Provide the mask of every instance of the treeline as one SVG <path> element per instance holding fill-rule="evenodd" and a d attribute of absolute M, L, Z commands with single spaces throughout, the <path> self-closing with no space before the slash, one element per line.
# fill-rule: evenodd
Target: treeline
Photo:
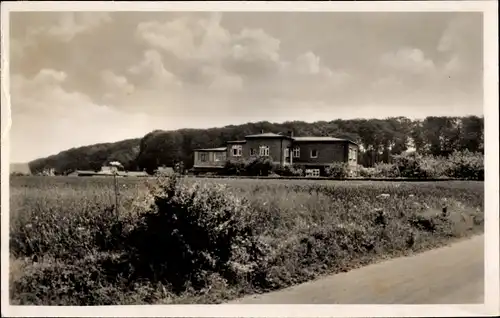
<path fill-rule="evenodd" d="M 122 163 L 125 169 L 130 170 L 136 169 L 135 161 L 139 152 L 141 138 L 131 139 L 113 143 L 104 143 L 75 148 L 70 149 L 48 157 L 39 159 L 29 162 L 29 167 L 32 174 L 39 174 L 54 168 L 55 174 L 67 174 L 77 170 L 84 170 L 99 171 L 103 165 L 112 161 L 118 161 Z"/>
<path fill-rule="evenodd" d="M 172 131 L 154 131 L 139 139 L 128 140 L 116 143 L 101 144 L 72 149 L 50 157 L 36 160 L 30 163 L 30 170 L 34 172 L 53 167 L 58 174 L 76 170 L 95 170 L 108 161 L 117 160 L 123 163 L 127 170 L 145 170 L 151 173 L 159 166 L 174 166 L 181 163 L 188 169 L 193 166 L 193 149 L 225 146 L 226 141 L 242 139 L 247 135 L 265 132 L 286 133 L 291 130 L 297 136 L 332 136 L 349 139 L 358 143 L 361 148 L 357 162 L 365 167 L 373 167 L 378 163 L 391 163 L 393 157 L 411 149 L 420 154 L 446 158 L 456 150 L 467 150 L 474 153 L 484 151 L 484 117 L 469 116 L 467 117 L 428 117 L 423 120 L 412 120 L 405 117 L 396 117 L 384 119 L 365 119 L 322 121 L 311 123 L 296 121 L 280 123 L 261 122 L 207 129 L 184 129 Z"/>

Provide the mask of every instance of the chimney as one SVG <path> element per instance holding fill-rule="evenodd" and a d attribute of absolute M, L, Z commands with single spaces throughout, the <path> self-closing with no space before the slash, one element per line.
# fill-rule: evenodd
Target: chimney
<path fill-rule="evenodd" d="M 293 130 L 290 130 L 289 132 L 289 136 L 293 138 Z"/>
<path fill-rule="evenodd" d="M 261 130 L 261 134 L 264 134 L 264 130 L 262 128 Z"/>

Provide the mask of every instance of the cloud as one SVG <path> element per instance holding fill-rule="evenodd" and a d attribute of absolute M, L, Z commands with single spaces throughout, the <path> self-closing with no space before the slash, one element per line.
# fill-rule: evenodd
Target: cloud
<path fill-rule="evenodd" d="M 201 68 L 201 72 L 204 77 L 204 80 L 208 83 L 208 88 L 213 91 L 219 91 L 225 93 L 229 93 L 239 91 L 243 89 L 244 84 L 243 80 L 240 76 L 226 72 L 221 68 L 208 65 Z"/>
<path fill-rule="evenodd" d="M 437 51 L 447 56 L 447 60 L 444 65 L 444 69 L 447 74 L 454 75 L 461 72 L 473 71 L 477 72 L 482 70 L 482 66 L 480 63 L 482 59 L 482 37 L 478 35 L 481 31 L 482 21 L 482 17 L 479 13 L 478 15 L 466 15 L 458 16 L 449 22 L 440 39 L 437 47 Z"/>
<path fill-rule="evenodd" d="M 137 77 L 141 81 L 143 86 L 147 86 L 150 88 L 159 89 L 178 88 L 182 86 L 182 82 L 172 73 L 166 69 L 162 60 L 162 56 L 155 50 L 149 50 L 144 52 L 143 59 L 137 64 L 132 66 L 128 69 L 129 73 Z"/>
<path fill-rule="evenodd" d="M 223 108 L 222 104 L 229 103 L 232 98 L 240 98 L 262 104 L 266 98 L 277 98 L 307 100 L 327 98 L 334 95 L 353 78 L 344 70 L 333 70 L 323 64 L 319 56 L 310 50 L 289 59 L 281 55 L 281 41 L 261 28 L 242 28 L 235 32 L 231 32 L 222 25 L 223 16 L 219 12 L 203 16 L 184 16 L 162 22 L 156 20 L 139 23 L 136 30 L 136 35 L 140 42 L 147 45 L 150 51 L 140 63 L 129 68 L 129 73 L 135 75 L 143 73 L 141 82 L 153 86 L 148 79 L 163 77 L 171 79 L 175 77 L 185 88 L 186 92 L 172 91 L 168 98 L 182 104 L 185 110 L 187 105 L 194 105 L 194 96 L 201 96 L 199 100 L 209 99 Z M 169 75 L 162 76 L 154 75 L 151 70 Z M 242 103 L 235 100 L 233 108 Z M 162 107 L 153 107 L 158 110 Z"/>
<path fill-rule="evenodd" d="M 108 12 L 62 12 L 58 14 L 58 18 L 55 24 L 51 25 L 35 27 L 28 29 L 28 36 L 33 37 L 38 37 L 41 35 L 59 40 L 65 42 L 71 41 L 76 35 L 86 32 L 91 31 L 105 23 L 110 23 L 112 20 Z"/>
<path fill-rule="evenodd" d="M 435 68 L 434 62 L 430 59 L 426 58 L 424 54 L 420 49 L 414 48 L 409 48 L 405 47 L 393 52 L 389 52 L 382 55 L 381 60 L 382 65 L 387 66 L 399 71 L 406 72 L 413 74 L 427 74 L 433 72 Z"/>
<path fill-rule="evenodd" d="M 222 13 L 126 13 L 20 13 L 11 17 L 11 73 L 13 126 L 14 150 L 16 156 L 30 159 L 37 148 L 42 156 L 70 147 L 131 136 L 138 137 L 156 128 L 165 129 L 218 126 L 258 120 L 333 119 L 341 117 L 374 117 L 395 115 L 446 113 L 481 113 L 482 84 L 482 19 L 469 14 L 403 14 L 371 15 L 362 18 L 370 23 L 359 25 L 353 17 L 358 14 L 330 13 Z M 29 133 L 24 127 L 31 127 L 41 133 Z M 426 32 L 422 32 L 421 23 L 426 24 Z"/>
<path fill-rule="evenodd" d="M 129 95 L 133 93 L 135 89 L 134 85 L 130 84 L 125 76 L 120 76 L 115 74 L 109 70 L 105 70 L 101 72 L 101 78 L 103 82 L 106 92 L 104 96 L 108 100 L 112 101 L 118 98 Z"/>
<path fill-rule="evenodd" d="M 87 96 L 79 92 L 68 91 L 61 86 L 68 80 L 65 72 L 48 69 L 44 69 L 32 77 L 28 77 L 17 75 L 12 77 L 11 82 L 12 127 L 11 136 L 12 160 L 16 162 L 30 160 L 40 156 L 50 155 L 69 148 L 98 142 L 115 141 L 135 137 L 139 137 L 150 131 L 155 125 L 161 127 L 161 119 L 138 113 L 125 113 L 109 106 L 96 104 Z"/>

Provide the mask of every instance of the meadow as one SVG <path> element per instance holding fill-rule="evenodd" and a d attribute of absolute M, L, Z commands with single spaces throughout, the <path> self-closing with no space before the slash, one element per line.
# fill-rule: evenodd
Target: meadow
<path fill-rule="evenodd" d="M 310 280 L 322 275 L 344 271 L 389 257 L 394 257 L 433 248 L 484 231 L 484 183 L 475 181 L 409 182 L 358 181 L 205 179 L 170 177 L 148 178 L 119 178 L 119 206 L 116 210 L 113 179 L 104 177 L 12 177 L 10 193 L 10 296 L 12 304 L 61 305 L 98 305 L 196 303 L 218 303 L 248 294 L 275 290 Z"/>

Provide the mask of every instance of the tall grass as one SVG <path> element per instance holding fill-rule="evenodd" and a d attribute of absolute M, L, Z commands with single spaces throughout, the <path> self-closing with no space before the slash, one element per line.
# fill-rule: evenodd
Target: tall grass
<path fill-rule="evenodd" d="M 389 256 L 394 256 L 438 246 L 456 238 L 468 236 L 483 230 L 483 207 L 484 191 L 482 182 L 428 182 L 424 183 L 341 181 L 207 179 L 165 178 L 145 180 L 120 178 L 120 214 L 115 216 L 113 180 L 108 178 L 22 177 L 11 179 L 10 235 L 11 271 L 11 300 L 17 304 L 57 304 L 74 305 L 168 303 L 210 303 L 219 302 L 245 294 L 273 290 L 299 283 L 326 273 L 343 271 Z"/>

